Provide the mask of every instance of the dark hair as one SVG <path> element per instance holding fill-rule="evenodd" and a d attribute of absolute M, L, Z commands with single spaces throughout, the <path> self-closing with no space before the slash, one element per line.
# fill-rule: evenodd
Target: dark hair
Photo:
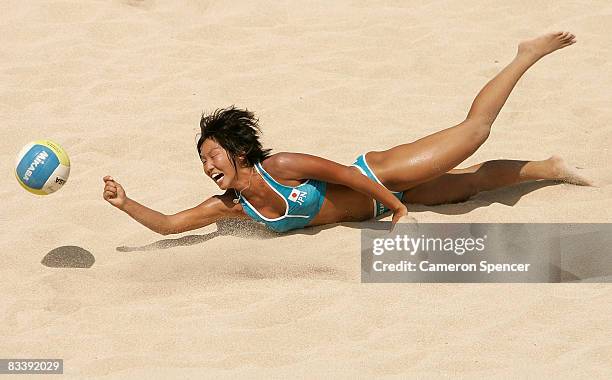
<path fill-rule="evenodd" d="M 236 167 L 235 157 L 243 154 L 248 165 L 252 166 L 257 162 L 269 157 L 271 149 L 263 149 L 259 140 L 261 131 L 258 125 L 258 120 L 253 113 L 247 110 L 238 109 L 232 106 L 224 109 L 218 109 L 208 115 L 202 114 L 200 124 L 201 132 L 201 136 L 197 142 L 196 147 L 199 155 L 201 146 L 206 139 L 211 138 L 217 142 L 227 151 Z"/>

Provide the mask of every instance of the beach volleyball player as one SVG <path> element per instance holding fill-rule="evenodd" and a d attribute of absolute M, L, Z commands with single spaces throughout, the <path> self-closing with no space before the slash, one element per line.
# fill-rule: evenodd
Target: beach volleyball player
<path fill-rule="evenodd" d="M 460 169 L 455 167 L 474 153 L 487 139 L 494 121 L 518 80 L 530 67 L 547 54 L 575 43 L 575 36 L 568 32 L 555 32 L 521 42 L 515 58 L 478 93 L 464 121 L 456 125 L 410 143 L 403 143 L 384 151 L 370 151 L 358 157 L 352 165 L 347 166 L 313 155 L 283 152 L 274 154 L 260 145 L 257 120 L 251 112 L 232 107 L 218 110 L 209 115 L 203 115 L 200 123 L 201 131 L 196 143 L 205 174 L 211 178 L 224 193 L 211 197 L 195 207 L 170 215 L 165 215 L 146 207 L 127 197 L 121 185 L 110 176 L 104 176 L 103 198 L 151 230 L 166 235 L 200 228 L 227 218 L 252 218 L 279 232 L 311 226 L 349 221 L 365 221 L 391 210 L 393 225 L 409 213 L 404 203 L 432 205 L 465 201 L 477 193 L 523 182 L 543 179 L 564 181 L 582 185 L 590 185 L 587 180 L 579 176 L 557 156 L 541 161 L 495 160 Z"/>

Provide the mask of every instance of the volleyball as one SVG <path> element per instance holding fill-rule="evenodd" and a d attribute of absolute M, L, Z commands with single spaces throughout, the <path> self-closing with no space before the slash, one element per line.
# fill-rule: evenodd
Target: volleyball
<path fill-rule="evenodd" d="M 68 178 L 70 170 L 70 162 L 67 154 L 58 144 L 48 140 L 39 140 L 29 143 L 23 147 L 17 156 L 15 167 L 15 175 L 20 185 L 25 189 L 31 193 L 39 195 L 48 195 L 60 189 L 66 182 Z"/>

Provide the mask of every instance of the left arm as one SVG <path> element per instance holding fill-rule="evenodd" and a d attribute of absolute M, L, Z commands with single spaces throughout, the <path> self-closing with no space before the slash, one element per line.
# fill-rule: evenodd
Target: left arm
<path fill-rule="evenodd" d="M 319 157 L 311 155 L 298 153 L 283 153 L 276 154 L 273 163 L 274 168 L 277 173 L 284 178 L 306 179 L 310 178 L 327 182 L 344 185 L 378 200 L 394 212 L 393 224 L 403 216 L 407 214 L 406 206 L 397 199 L 388 189 L 374 181 L 344 165 Z"/>

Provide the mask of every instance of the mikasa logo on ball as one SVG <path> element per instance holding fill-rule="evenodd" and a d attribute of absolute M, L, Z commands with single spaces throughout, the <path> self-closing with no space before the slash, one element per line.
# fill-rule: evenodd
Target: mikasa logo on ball
<path fill-rule="evenodd" d="M 41 151 L 35 158 L 28 168 L 22 179 L 27 182 L 35 169 L 39 164 L 43 164 L 45 161 L 49 156 L 47 152 L 45 151 Z"/>
<path fill-rule="evenodd" d="M 68 156 L 64 150 L 57 144 L 49 140 L 37 140 L 28 143 L 23 147 L 17 155 L 15 163 L 15 177 L 20 185 L 29 192 L 38 195 L 48 195 L 58 190 L 67 182 L 70 171 L 70 161 Z"/>

